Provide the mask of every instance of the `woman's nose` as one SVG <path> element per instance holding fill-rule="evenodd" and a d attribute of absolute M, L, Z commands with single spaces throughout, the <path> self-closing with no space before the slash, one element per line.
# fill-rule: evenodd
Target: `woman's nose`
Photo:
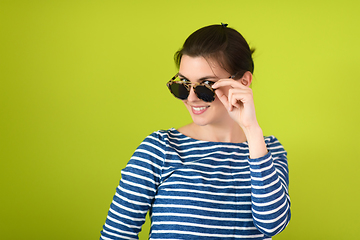
<path fill-rule="evenodd" d="M 190 101 L 198 101 L 199 99 L 195 93 L 194 90 L 195 89 L 191 86 L 189 94 L 187 100 Z"/>

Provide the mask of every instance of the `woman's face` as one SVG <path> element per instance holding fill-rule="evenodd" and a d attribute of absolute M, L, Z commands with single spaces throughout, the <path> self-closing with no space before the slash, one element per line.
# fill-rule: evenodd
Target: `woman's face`
<path fill-rule="evenodd" d="M 192 83 L 201 83 L 205 81 L 210 81 L 215 82 L 221 79 L 229 78 L 231 75 L 216 62 L 215 61 L 207 60 L 202 57 L 191 57 L 184 54 L 181 59 L 179 70 L 179 79 L 188 79 Z M 189 95 L 187 99 L 183 101 L 189 112 L 192 118 L 194 123 L 201 126 L 210 125 L 226 124 L 230 117 L 225 107 L 216 96 L 214 101 L 209 103 L 199 99 L 191 88 Z M 221 89 L 226 93 L 227 93 L 227 89 Z"/>

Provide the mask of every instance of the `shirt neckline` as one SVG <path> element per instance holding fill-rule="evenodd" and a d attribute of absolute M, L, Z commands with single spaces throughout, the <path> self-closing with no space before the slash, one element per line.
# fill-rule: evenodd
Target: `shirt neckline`
<path fill-rule="evenodd" d="M 185 137 L 194 141 L 205 143 L 212 144 L 222 144 L 227 145 L 225 144 L 230 145 L 228 144 L 233 145 L 238 145 L 236 146 L 243 145 L 248 146 L 248 142 L 247 141 L 238 143 L 228 142 L 221 142 L 209 141 L 196 139 L 188 136 L 180 132 L 176 129 L 173 127 L 169 129 L 171 131 L 177 134 L 178 135 L 184 136 Z"/>

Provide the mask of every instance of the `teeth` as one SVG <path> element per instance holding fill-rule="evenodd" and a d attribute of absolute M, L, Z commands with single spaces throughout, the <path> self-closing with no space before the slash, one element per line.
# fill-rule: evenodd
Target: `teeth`
<path fill-rule="evenodd" d="M 196 111 L 201 111 L 207 108 L 208 107 L 194 107 L 192 108 Z"/>

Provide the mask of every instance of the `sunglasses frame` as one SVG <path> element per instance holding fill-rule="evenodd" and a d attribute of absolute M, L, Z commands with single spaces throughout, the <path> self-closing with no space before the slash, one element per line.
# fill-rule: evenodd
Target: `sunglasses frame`
<path fill-rule="evenodd" d="M 213 100 L 211 101 L 206 101 L 207 102 L 211 102 L 215 100 L 215 90 L 210 86 L 214 84 L 211 84 L 211 85 L 203 83 L 194 83 L 188 82 L 176 81 L 174 80 L 178 77 L 178 73 L 166 84 L 173 96 L 178 99 L 183 100 L 187 99 L 188 98 L 183 99 L 179 98 L 180 97 L 175 96 L 171 89 L 171 85 L 174 84 L 179 84 L 184 85 L 188 92 L 189 95 L 192 86 L 193 88 L 195 93 L 198 98 L 204 101 L 205 101 L 199 97 L 197 92 L 196 91 L 196 87 L 201 86 L 203 86 L 209 89 L 213 94 Z"/>

